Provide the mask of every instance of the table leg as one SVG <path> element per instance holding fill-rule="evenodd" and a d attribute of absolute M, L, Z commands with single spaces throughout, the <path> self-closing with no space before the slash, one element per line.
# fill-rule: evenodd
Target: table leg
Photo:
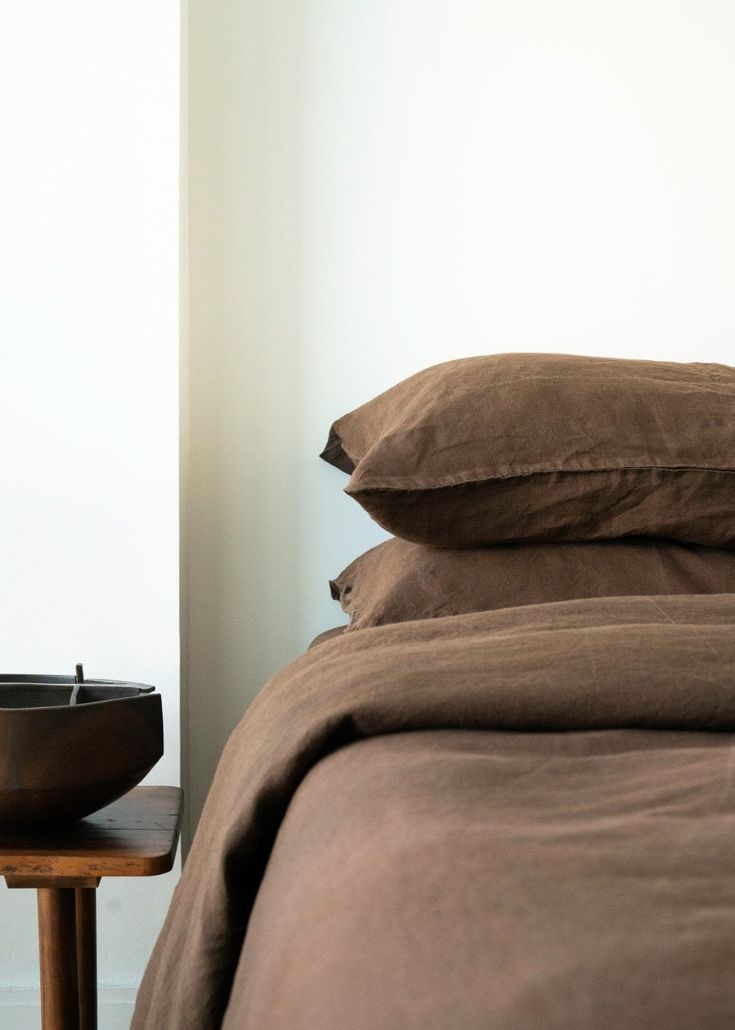
<path fill-rule="evenodd" d="M 75 890 L 70 888 L 38 887 L 37 892 L 41 978 L 42 1024 L 43 1030 L 79 1030 L 79 989 L 77 959 L 76 917 Z"/>
<path fill-rule="evenodd" d="M 75 892 L 76 896 L 76 932 L 78 975 L 79 1017 L 80 1030 L 97 1030 L 97 973 L 96 950 L 96 888 L 77 888 Z"/>

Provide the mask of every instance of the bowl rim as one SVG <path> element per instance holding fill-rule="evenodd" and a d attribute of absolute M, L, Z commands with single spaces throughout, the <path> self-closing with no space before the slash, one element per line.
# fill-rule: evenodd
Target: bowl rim
<path fill-rule="evenodd" d="M 66 685 L 74 686 L 77 682 L 74 676 L 68 675 L 34 674 L 24 673 L 0 673 L 0 685 L 36 685 L 43 686 Z M 137 687 L 142 690 L 149 691 L 156 690 L 155 686 L 148 684 L 125 680 L 93 678 L 85 678 L 81 686 L 88 685 L 108 685 Z"/>
<path fill-rule="evenodd" d="M 84 683 L 78 685 L 84 687 L 121 687 L 136 691 L 122 696 L 85 701 L 78 705 L 62 704 L 35 705 L 27 706 L 7 706 L 2 704 L 3 695 L 12 687 L 37 687 L 46 688 L 53 692 L 54 688 L 68 687 L 76 685 L 73 676 L 39 676 L 24 674 L 20 676 L 16 674 L 0 674 L 0 713 L 46 712 L 79 709 L 88 709 L 95 706 L 112 704 L 117 702 L 136 700 L 147 697 L 162 697 L 153 685 L 127 681 L 100 679 L 85 679 Z"/>

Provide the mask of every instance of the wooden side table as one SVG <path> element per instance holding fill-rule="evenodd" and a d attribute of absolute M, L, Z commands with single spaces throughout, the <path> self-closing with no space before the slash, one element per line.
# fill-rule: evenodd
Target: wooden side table
<path fill-rule="evenodd" d="M 178 841 L 182 812 L 182 790 L 174 787 L 145 786 L 134 789 L 119 800 L 83 820 L 46 829 L 0 831 L 0 876 L 4 876 L 8 887 L 37 889 L 43 1030 L 97 1030 L 96 889 L 102 876 L 152 876 L 171 870 Z"/>

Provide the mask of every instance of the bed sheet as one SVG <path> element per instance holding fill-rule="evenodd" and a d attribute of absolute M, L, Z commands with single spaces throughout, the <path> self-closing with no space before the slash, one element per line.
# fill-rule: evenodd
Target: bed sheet
<path fill-rule="evenodd" d="M 392 625 L 343 634 L 318 644 L 272 679 L 252 705 L 226 747 L 187 862 L 139 994 L 132 1028 L 142 1030 L 317 1026 L 451 1028 L 617 1027 L 670 1030 L 699 1024 L 714 1030 L 735 1025 L 734 965 L 732 733 L 735 729 L 735 594 L 600 599 L 564 602 Z M 285 881 L 319 899 L 314 912 L 298 893 L 289 897 Z M 299 1005 L 311 1020 L 299 1025 Z M 359 882 L 375 877 L 364 894 Z"/>
<path fill-rule="evenodd" d="M 735 829 L 731 783 L 733 750 L 730 735 L 627 730 L 547 734 L 439 730 L 374 738 L 345 747 L 316 765 L 298 788 L 279 831 L 252 914 L 224 1022 L 225 1030 L 394 1030 L 398 1028 L 485 1030 L 582 1030 L 626 1027 L 689 1030 L 699 1018 L 709 1028 L 735 1026 Z"/>

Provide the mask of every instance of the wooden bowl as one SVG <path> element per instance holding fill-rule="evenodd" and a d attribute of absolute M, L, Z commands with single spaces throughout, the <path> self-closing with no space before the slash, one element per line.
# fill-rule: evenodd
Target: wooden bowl
<path fill-rule="evenodd" d="M 38 824 L 79 819 L 109 804 L 139 783 L 163 754 L 163 736 L 161 698 L 151 686 L 106 680 L 89 680 L 77 685 L 73 677 L 0 674 L 0 827 Z"/>

